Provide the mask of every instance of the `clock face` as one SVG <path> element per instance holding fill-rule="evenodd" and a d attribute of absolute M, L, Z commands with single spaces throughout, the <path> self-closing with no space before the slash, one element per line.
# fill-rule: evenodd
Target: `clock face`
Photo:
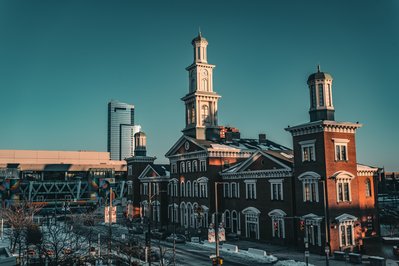
<path fill-rule="evenodd" d="M 185 144 L 185 148 L 187 151 L 190 147 L 190 145 L 188 141 L 186 141 Z"/>
<path fill-rule="evenodd" d="M 202 73 L 203 76 L 208 76 L 208 71 L 207 70 L 203 70 Z"/>

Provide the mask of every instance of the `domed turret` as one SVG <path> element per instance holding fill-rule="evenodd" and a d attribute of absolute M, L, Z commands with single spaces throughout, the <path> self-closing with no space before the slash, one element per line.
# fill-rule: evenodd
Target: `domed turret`
<path fill-rule="evenodd" d="M 207 48 L 208 42 L 202 35 L 200 31 L 197 37 L 196 37 L 192 40 L 192 44 L 194 47 L 194 63 L 207 63 Z"/>
<path fill-rule="evenodd" d="M 310 121 L 327 120 L 334 120 L 334 108 L 332 98 L 332 82 L 333 78 L 330 74 L 320 71 L 320 66 L 318 65 L 316 73 L 311 74 L 308 78 L 307 83 L 309 87 L 310 95 L 310 107 L 309 111 L 310 117 Z"/>
<path fill-rule="evenodd" d="M 135 146 L 134 155 L 137 156 L 146 156 L 146 135 L 144 132 L 140 131 L 141 132 L 137 132 L 134 136 L 135 142 Z"/>

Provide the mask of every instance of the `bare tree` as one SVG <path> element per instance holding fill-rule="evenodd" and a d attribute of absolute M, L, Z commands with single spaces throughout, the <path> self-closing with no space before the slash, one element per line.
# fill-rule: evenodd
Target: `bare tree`
<path fill-rule="evenodd" d="M 46 260 L 52 265 L 61 265 L 73 260 L 74 256 L 75 256 L 77 251 L 83 250 L 84 242 L 83 238 L 72 231 L 69 225 L 63 224 L 57 223 L 59 224 L 52 224 L 43 228 L 43 243 L 40 249 Z"/>
<path fill-rule="evenodd" d="M 18 245 L 19 260 L 21 262 L 22 258 L 22 252 L 24 248 L 26 237 L 27 230 L 34 225 L 33 216 L 43 207 L 38 205 L 34 205 L 26 202 L 21 202 L 17 204 L 13 204 L 10 208 L 1 209 L 0 214 L 1 218 L 5 220 L 11 228 L 11 230 L 7 231 L 6 235 L 10 241 L 10 249 L 14 254 Z"/>

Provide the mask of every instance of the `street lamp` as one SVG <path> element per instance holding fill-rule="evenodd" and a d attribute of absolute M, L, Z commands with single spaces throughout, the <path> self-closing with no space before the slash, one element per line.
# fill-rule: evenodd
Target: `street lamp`
<path fill-rule="evenodd" d="M 327 205 L 327 199 L 326 188 L 327 184 L 326 180 L 320 180 L 323 186 L 323 190 L 324 208 L 324 212 L 325 230 L 325 240 L 326 238 L 325 250 L 326 258 L 325 256 L 326 262 L 326 266 L 329 266 L 329 255 L 330 251 L 329 242 L 330 242 L 329 237 L 328 219 L 327 212 L 328 214 Z"/>
<path fill-rule="evenodd" d="M 219 184 L 223 184 L 226 182 L 215 182 L 214 186 L 215 192 L 215 227 L 214 225 L 215 231 L 215 245 L 216 257 L 213 259 L 217 259 L 216 260 L 216 264 L 213 265 L 221 265 L 222 263 L 222 259 L 220 258 L 219 245 L 219 235 L 218 228 L 219 230 L 218 211 L 218 191 L 217 187 Z M 215 261 L 213 261 L 214 262 L 215 264 Z"/>

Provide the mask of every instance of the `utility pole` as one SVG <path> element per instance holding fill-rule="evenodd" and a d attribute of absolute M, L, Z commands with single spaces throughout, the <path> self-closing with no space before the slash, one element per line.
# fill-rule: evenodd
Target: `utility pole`
<path fill-rule="evenodd" d="M 323 184 L 324 204 L 325 231 L 326 244 L 325 245 L 325 250 L 326 258 L 325 256 L 326 262 L 326 266 L 329 266 L 329 254 L 330 250 L 329 245 L 329 230 L 328 226 L 327 207 L 327 194 L 326 192 L 327 180 L 321 180 L 322 184 Z"/>
<path fill-rule="evenodd" d="M 151 227 L 152 211 L 151 206 L 152 208 L 151 199 L 152 201 L 151 190 L 152 183 L 150 181 L 148 184 L 148 213 L 149 211 L 148 218 L 148 250 L 147 254 L 148 258 L 148 265 L 151 266 Z"/>
<path fill-rule="evenodd" d="M 109 220 L 108 218 L 109 224 L 109 235 L 108 252 L 108 265 L 111 265 L 111 255 L 112 237 L 112 196 L 113 190 L 112 192 L 112 187 L 110 187 L 110 191 L 109 198 L 110 202 L 109 203 L 109 213 L 108 211 Z"/>
<path fill-rule="evenodd" d="M 218 219 L 218 194 L 217 185 L 220 183 L 216 182 L 215 183 L 215 227 L 214 225 L 215 231 L 215 240 L 216 258 L 218 261 L 219 257 L 219 243 L 218 228 L 219 224 Z M 219 265 L 219 263 L 216 264 Z"/>
<path fill-rule="evenodd" d="M 215 227 L 214 225 L 215 231 L 215 241 L 216 259 L 216 264 L 213 265 L 222 265 L 223 263 L 223 261 L 221 257 L 220 259 L 219 244 L 219 232 L 218 205 L 218 187 L 216 187 L 220 184 L 224 184 L 224 182 L 215 182 L 214 189 L 215 187 Z M 212 262 L 215 263 L 215 261 Z"/>
<path fill-rule="evenodd" d="M 176 219 L 175 212 L 175 200 L 174 187 L 173 188 L 173 194 L 172 192 L 173 198 L 172 196 L 173 200 L 172 216 L 173 218 L 173 231 L 174 235 L 173 242 L 173 265 L 175 266 L 176 264 L 176 224 L 175 217 Z"/>

